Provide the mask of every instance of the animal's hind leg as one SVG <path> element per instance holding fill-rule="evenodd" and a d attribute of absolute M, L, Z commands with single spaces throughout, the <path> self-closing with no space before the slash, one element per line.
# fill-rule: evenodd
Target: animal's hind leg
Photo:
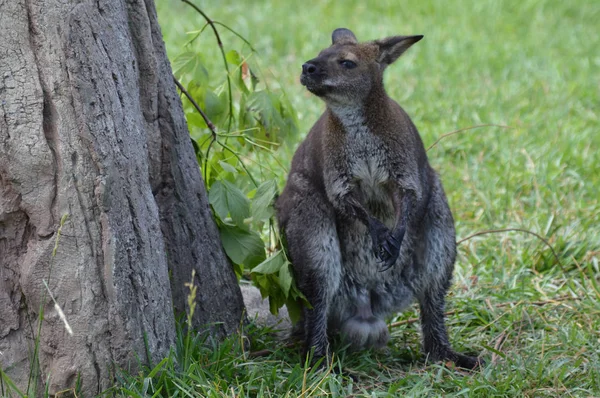
<path fill-rule="evenodd" d="M 480 365 L 481 361 L 478 358 L 465 355 L 457 352 L 453 350 L 449 341 L 445 325 L 444 314 L 445 303 L 444 302 L 445 290 L 440 290 L 436 291 L 430 291 L 425 294 L 419 299 L 420 309 L 420 315 L 423 337 L 423 349 L 430 360 L 449 360 L 455 363 L 459 367 L 469 369 L 473 369 Z"/>
<path fill-rule="evenodd" d="M 424 351 L 431 360 L 451 360 L 458 366 L 463 368 L 472 369 L 480 365 L 481 361 L 477 358 L 468 356 L 458 353 L 453 350 L 449 341 L 444 319 L 445 305 L 445 297 L 451 281 L 456 254 L 455 232 L 452 216 L 440 183 L 436 181 L 424 220 L 424 238 L 416 256 L 420 272 L 417 295 L 419 301 Z"/>
<path fill-rule="evenodd" d="M 298 286 L 313 308 L 303 308 L 303 334 L 299 329 L 295 331 L 296 336 L 301 335 L 304 340 L 304 354 L 308 355 L 314 349 L 313 360 L 318 359 L 328 354 L 327 318 L 333 296 L 339 287 L 341 275 L 341 259 L 340 246 L 337 234 L 333 210 L 329 208 L 324 204 L 306 200 L 296 206 L 293 213 L 287 222 L 284 230 Z"/>

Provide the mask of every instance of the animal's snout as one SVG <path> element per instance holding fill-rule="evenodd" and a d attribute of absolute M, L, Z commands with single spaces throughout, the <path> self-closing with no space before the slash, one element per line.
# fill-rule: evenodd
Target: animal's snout
<path fill-rule="evenodd" d="M 307 62 L 302 65 L 302 74 L 305 75 L 315 75 L 320 73 L 321 69 L 316 64 L 309 62 Z"/>
<path fill-rule="evenodd" d="M 324 94 L 322 85 L 324 80 L 326 76 L 326 69 L 325 64 L 321 62 L 317 59 L 313 59 L 306 62 L 302 65 L 302 72 L 300 78 L 301 84 L 305 86 L 310 92 L 319 96 Z"/>

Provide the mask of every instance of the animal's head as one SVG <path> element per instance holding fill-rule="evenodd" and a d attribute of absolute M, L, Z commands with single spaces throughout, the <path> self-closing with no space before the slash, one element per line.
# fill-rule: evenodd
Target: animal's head
<path fill-rule="evenodd" d="M 339 106 L 351 106 L 361 104 L 373 89 L 382 87 L 383 82 L 383 71 L 413 44 L 421 39 L 423 35 L 407 36 L 395 36 L 369 42 L 359 43 L 353 33 L 349 29 L 339 28 L 332 33 L 332 45 L 320 52 L 318 56 L 302 65 L 301 83 L 311 92 L 324 100 L 329 104 Z"/>

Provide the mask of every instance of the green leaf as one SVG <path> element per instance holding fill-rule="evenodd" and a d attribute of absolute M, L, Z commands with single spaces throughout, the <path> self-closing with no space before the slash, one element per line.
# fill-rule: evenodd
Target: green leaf
<path fill-rule="evenodd" d="M 288 98 L 284 93 L 280 98 L 280 113 L 284 121 L 287 130 L 286 132 L 286 136 L 297 136 L 298 132 L 298 122 L 296 112 Z"/>
<path fill-rule="evenodd" d="M 312 308 L 311 304 L 305 296 L 297 287 L 295 283 L 293 283 L 291 288 L 290 291 L 289 298 L 300 302 L 308 308 Z"/>
<path fill-rule="evenodd" d="M 280 309 L 285 303 L 285 299 L 282 295 L 280 291 L 276 293 L 269 295 L 269 301 L 270 311 L 273 315 L 277 315 L 279 311 L 279 307 Z"/>
<path fill-rule="evenodd" d="M 277 191 L 277 185 L 275 180 L 268 180 L 261 184 L 257 189 L 252 202 L 252 215 L 255 221 L 267 220 L 273 215 L 272 207 L 273 201 Z"/>
<path fill-rule="evenodd" d="M 262 298 L 264 298 L 268 297 L 270 284 L 269 283 L 269 279 L 267 275 L 261 274 L 256 274 L 252 275 L 252 277 L 253 282 L 254 280 L 255 285 L 257 285 L 261 293 Z"/>
<path fill-rule="evenodd" d="M 223 169 L 224 170 L 233 174 L 237 174 L 238 172 L 238 170 L 233 166 L 225 161 L 219 160 L 218 164 L 219 163 Z"/>
<path fill-rule="evenodd" d="M 249 94 L 249 90 L 244 81 L 244 70 L 248 71 L 248 66 L 241 55 L 235 50 L 231 50 L 226 53 L 226 58 L 227 62 L 235 66 L 235 69 L 231 71 L 231 75 L 236 86 L 245 94 Z"/>
<path fill-rule="evenodd" d="M 252 269 L 251 273 L 272 274 L 278 272 L 282 266 L 286 263 L 285 258 L 281 250 L 274 255 L 268 258 L 256 267 Z"/>
<path fill-rule="evenodd" d="M 292 285 L 293 278 L 292 274 L 290 270 L 290 263 L 286 260 L 279 270 L 279 285 L 283 291 L 286 298 L 288 297 L 291 285 Z"/>
<path fill-rule="evenodd" d="M 189 73 L 194 68 L 196 61 L 196 54 L 192 52 L 184 52 L 175 57 L 172 63 L 173 73 L 178 77 L 185 73 Z"/>
<path fill-rule="evenodd" d="M 290 318 L 293 324 L 300 320 L 302 312 L 302 305 L 300 301 L 301 300 L 292 300 L 288 299 L 286 302 L 286 307 L 287 307 Z"/>
<path fill-rule="evenodd" d="M 225 188 L 226 188 L 229 211 L 231 217 L 234 222 L 240 227 L 244 226 L 244 220 L 250 216 L 250 202 L 248 198 L 244 195 L 242 191 L 229 181 L 223 180 L 222 183 Z"/>
<path fill-rule="evenodd" d="M 179 79 L 184 75 L 189 75 L 191 78 L 199 83 L 207 82 L 209 78 L 208 70 L 204 67 L 201 55 L 198 53 L 188 51 L 177 56 L 174 60 L 172 65 L 175 76 Z"/>
<path fill-rule="evenodd" d="M 238 280 L 239 281 L 242 277 L 244 273 L 244 266 L 241 264 L 233 263 L 234 272 Z"/>
<path fill-rule="evenodd" d="M 231 50 L 226 53 L 226 61 L 236 66 L 239 66 L 242 62 L 242 58 L 239 53 L 235 50 Z"/>
<path fill-rule="evenodd" d="M 186 118 L 188 125 L 197 127 L 202 129 L 206 129 L 207 127 L 206 123 L 203 117 L 196 111 L 194 111 L 194 112 L 186 114 Z"/>
<path fill-rule="evenodd" d="M 209 191 L 209 202 L 221 220 L 225 220 L 228 214 L 229 214 L 236 225 L 240 227 L 245 227 L 244 220 L 250 216 L 250 202 L 246 196 L 235 185 L 228 181 L 224 180 L 220 180 L 213 183 Z"/>
<path fill-rule="evenodd" d="M 238 121 L 240 129 L 247 129 L 256 127 L 256 122 L 252 115 L 247 104 L 247 96 L 243 95 L 240 99 L 239 104 Z"/>
<path fill-rule="evenodd" d="M 251 83 L 251 87 L 252 91 L 256 91 L 256 87 L 260 81 L 257 76 L 253 73 L 252 69 L 249 68 L 250 77 Z"/>
<path fill-rule="evenodd" d="M 208 193 L 209 198 L 209 202 L 212 206 L 216 214 L 221 220 L 225 220 L 229 212 L 229 206 L 228 206 L 226 189 L 220 181 L 217 181 L 212 184 Z"/>
<path fill-rule="evenodd" d="M 225 96 L 220 96 L 209 90 L 206 90 L 204 99 L 205 107 L 204 111 L 210 120 L 217 125 L 218 125 L 227 112 L 227 102 Z"/>
<path fill-rule="evenodd" d="M 169 360 L 169 358 L 165 358 L 159 362 L 151 371 L 148 375 L 149 378 L 153 378 L 159 371 L 161 371 L 164 366 Z"/>
<path fill-rule="evenodd" d="M 240 264 L 244 264 L 246 268 L 250 268 L 262 262 L 265 258 L 264 243 L 258 234 L 252 231 L 245 230 L 235 226 L 223 225 L 219 228 L 222 243 L 226 253 L 233 263 Z"/>
<path fill-rule="evenodd" d="M 290 121 L 287 109 L 282 103 L 278 96 L 266 90 L 254 91 L 249 97 L 248 104 L 262 128 L 262 135 L 259 135 L 259 138 L 275 142 L 280 141 L 292 131 L 290 127 L 295 124 L 294 120 Z"/>

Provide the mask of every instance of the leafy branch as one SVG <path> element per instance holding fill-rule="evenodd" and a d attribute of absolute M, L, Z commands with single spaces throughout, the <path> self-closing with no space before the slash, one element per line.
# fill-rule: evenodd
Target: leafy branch
<path fill-rule="evenodd" d="M 294 283 L 289 259 L 282 249 L 282 239 L 275 227 L 273 203 L 277 193 L 277 182 L 273 179 L 256 178 L 256 166 L 262 171 L 267 170 L 275 177 L 281 177 L 287 171 L 273 152 L 285 138 L 297 132 L 295 112 L 284 95 L 268 90 L 265 82 L 265 89 L 260 89 L 248 57 L 233 50 L 226 52 L 223 40 L 218 28 L 223 27 L 250 48 L 252 55 L 255 51 L 250 43 L 237 32 L 222 23 L 213 20 L 205 13 L 189 1 L 182 0 L 192 7 L 206 20 L 205 24 L 185 46 L 190 46 L 210 26 L 217 41 L 226 73 L 227 101 L 227 131 L 221 131 L 218 127 L 222 119 L 220 88 L 215 89 L 209 77 L 209 70 L 202 64 L 202 54 L 188 51 L 174 59 L 174 81 L 180 91 L 188 100 L 194 110 L 185 113 L 198 160 L 202 166 L 204 180 L 225 251 L 232 263 L 238 277 L 250 277 L 264 297 L 268 296 L 272 312 L 276 313 L 281 306 L 286 305 L 292 317 L 300 313 L 300 302 L 305 299 Z M 269 162 L 260 161 L 261 154 L 269 155 Z M 237 93 L 232 92 L 234 87 L 239 88 Z"/>

